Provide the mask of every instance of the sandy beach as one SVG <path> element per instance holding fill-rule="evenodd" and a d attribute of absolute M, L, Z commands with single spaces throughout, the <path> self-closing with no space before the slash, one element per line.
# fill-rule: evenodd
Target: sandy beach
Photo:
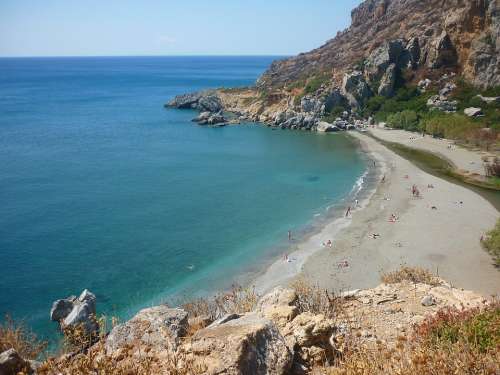
<path fill-rule="evenodd" d="M 283 259 L 276 262 L 256 280 L 256 290 L 261 291 L 285 284 L 298 274 L 323 287 L 338 290 L 375 287 L 380 281 L 380 272 L 398 269 L 402 264 L 424 267 L 436 272 L 457 287 L 470 289 L 487 295 L 500 293 L 500 271 L 495 268 L 488 253 L 483 250 L 480 243 L 481 236 L 495 225 L 500 213 L 487 201 L 472 191 L 428 174 L 386 148 L 372 138 L 360 133 L 352 133 L 361 143 L 363 149 L 371 159 L 376 161 L 380 182 L 365 201 L 352 211 L 348 218 L 340 218 L 329 223 L 317 233 L 291 248 L 288 262 Z M 464 157 L 450 159 L 461 169 L 467 160 L 472 160 L 471 155 L 459 153 Z M 412 196 L 412 185 L 418 186 L 420 198 Z M 333 240 L 333 247 L 323 246 L 324 241 Z M 394 222 L 388 221 L 393 213 L 398 219 Z"/>

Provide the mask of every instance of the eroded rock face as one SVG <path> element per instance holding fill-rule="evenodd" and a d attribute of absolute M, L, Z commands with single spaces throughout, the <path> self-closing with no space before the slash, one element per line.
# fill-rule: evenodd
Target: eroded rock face
<path fill-rule="evenodd" d="M 207 91 L 198 92 L 182 95 L 178 95 L 165 105 L 167 107 L 182 109 L 196 109 L 202 112 L 209 112 L 214 113 L 223 110 L 222 102 L 221 101 L 215 90 L 209 90 Z"/>
<path fill-rule="evenodd" d="M 490 87 L 500 84 L 499 64 L 500 48 L 500 16 L 498 0 L 473 0 L 469 1 L 457 0 L 366 0 L 352 11 L 352 23 L 350 27 L 320 47 L 310 52 L 286 59 L 274 62 L 265 74 L 258 81 L 258 87 L 281 87 L 288 82 L 297 80 L 319 70 L 333 72 L 333 79 L 339 88 L 344 74 L 360 61 L 367 59 L 375 61 L 381 70 L 376 69 L 369 74 L 382 75 L 391 62 L 384 44 L 390 41 L 403 40 L 408 43 L 403 45 L 408 53 L 397 65 L 403 67 L 402 63 L 406 58 L 412 69 L 439 69 L 449 67 L 455 67 L 477 86 Z"/>
<path fill-rule="evenodd" d="M 155 307 L 141 310 L 137 315 L 127 322 L 114 327 L 106 339 L 106 349 L 108 353 L 127 346 L 136 346 L 134 347 L 147 346 L 152 347 L 158 350 L 165 350 L 171 348 L 175 348 L 180 342 L 180 338 L 185 335 L 188 324 L 188 315 L 184 310 L 160 305 Z"/>
<path fill-rule="evenodd" d="M 391 64 L 387 69 L 382 78 L 380 84 L 378 91 L 378 94 L 382 96 L 389 97 L 394 95 L 394 91 L 397 75 L 397 68 L 396 64 Z"/>
<path fill-rule="evenodd" d="M 255 313 L 250 313 L 239 318 L 231 320 L 223 324 L 208 327 L 197 332 L 192 339 L 191 343 L 185 349 L 207 368 L 206 374 L 275 375 L 287 375 L 292 365 L 293 356 L 275 325 L 269 320 L 261 317 Z"/>
<path fill-rule="evenodd" d="M 358 107 L 364 104 L 368 98 L 370 98 L 373 94 L 369 86 L 365 80 L 362 72 L 358 71 L 354 71 L 354 72 L 346 74 L 343 81 L 342 90 L 343 95 L 348 99 L 349 103 L 352 107 Z"/>

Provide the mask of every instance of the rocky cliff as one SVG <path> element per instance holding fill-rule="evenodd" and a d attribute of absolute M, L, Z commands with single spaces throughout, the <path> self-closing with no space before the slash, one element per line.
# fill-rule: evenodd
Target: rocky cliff
<path fill-rule="evenodd" d="M 175 98 L 167 106 L 179 108 L 195 108 L 205 111 L 216 102 L 218 110 L 235 113 L 240 120 L 258 121 L 283 128 L 312 130 L 325 129 L 329 131 L 354 126 L 356 116 L 350 116 L 364 106 L 372 96 L 392 97 L 400 86 L 432 83 L 436 91 L 443 89 L 452 80 L 461 77 L 478 88 L 484 89 L 500 85 L 500 0 L 366 0 L 352 12 L 352 25 L 316 50 L 287 59 L 275 61 L 257 82 L 255 87 L 239 90 L 218 90 Z M 218 115 L 213 118 L 207 113 L 199 119 L 201 123 L 212 125 L 217 121 L 226 123 L 227 119 Z M 329 126 L 319 123 L 326 115 L 339 117 Z"/>
<path fill-rule="evenodd" d="M 370 80 L 379 79 L 393 63 L 403 69 L 422 70 L 453 68 L 477 86 L 486 87 L 500 84 L 500 2 L 496 0 L 368 0 L 352 11 L 352 25 L 318 49 L 284 60 L 274 62 L 270 68 L 258 81 L 258 86 L 265 89 L 285 87 L 292 82 L 321 73 L 325 73 L 331 76 L 337 85 L 341 85 L 345 73 L 360 65 L 368 64 L 366 78 Z M 389 42 L 394 44 L 388 49 L 382 46 Z M 401 56 L 402 48 L 407 51 Z M 384 53 L 378 50 L 384 48 Z"/>

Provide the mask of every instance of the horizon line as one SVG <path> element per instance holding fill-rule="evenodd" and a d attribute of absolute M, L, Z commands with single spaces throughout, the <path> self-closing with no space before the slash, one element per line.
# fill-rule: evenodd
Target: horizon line
<path fill-rule="evenodd" d="M 178 54 L 176 55 L 25 55 L 27 56 L 20 55 L 4 56 L 0 56 L 0 59 L 21 58 L 105 58 L 128 57 L 284 57 L 295 56 L 288 54 Z"/>

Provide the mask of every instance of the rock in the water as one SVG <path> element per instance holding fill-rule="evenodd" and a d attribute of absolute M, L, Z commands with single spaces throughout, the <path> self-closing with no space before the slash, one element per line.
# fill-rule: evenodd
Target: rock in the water
<path fill-rule="evenodd" d="M 390 64 L 386 71 L 382 77 L 378 91 L 379 95 L 387 97 L 394 95 L 394 89 L 396 81 L 397 75 L 397 68 L 395 64 Z"/>
<path fill-rule="evenodd" d="M 470 107 L 465 109 L 464 110 L 464 114 L 470 117 L 477 117 L 483 115 L 482 109 L 480 108 L 474 107 Z"/>
<path fill-rule="evenodd" d="M 223 108 L 220 98 L 214 90 L 210 90 L 206 91 L 198 92 L 187 94 L 177 96 L 164 106 L 173 108 L 184 109 L 198 109 L 199 111 L 218 112 L 222 110 Z"/>
<path fill-rule="evenodd" d="M 130 345 L 144 345 L 153 347 L 160 350 L 176 347 L 179 343 L 181 337 L 185 336 L 188 325 L 188 313 L 182 309 L 172 308 L 165 306 L 157 306 L 142 310 L 130 320 L 113 328 L 106 340 L 106 351 L 110 353 L 120 348 Z"/>
<path fill-rule="evenodd" d="M 8 349 L 0 354 L 0 375 L 14 375 L 20 372 L 28 373 L 28 374 L 32 373 L 32 369 L 30 363 L 22 358 L 15 349 Z"/>
<path fill-rule="evenodd" d="M 207 367 L 205 374 L 230 374 L 253 375 L 288 375 L 292 365 L 293 355 L 286 345 L 284 339 L 274 324 L 269 320 L 261 317 L 254 313 L 250 313 L 240 318 L 234 319 L 220 325 L 203 329 L 195 333 L 190 344 L 186 349 L 188 353 L 193 355 L 196 361 Z"/>
<path fill-rule="evenodd" d="M 99 326 L 96 320 L 96 299 L 95 295 L 86 289 L 85 289 L 78 298 L 72 297 L 55 301 L 52 306 L 50 314 L 51 320 L 59 322 L 62 329 L 69 327 L 75 327 L 80 326 L 84 328 L 87 334 L 91 334 L 95 333 L 99 330 Z"/>
<path fill-rule="evenodd" d="M 55 301 L 52 306 L 50 313 L 50 318 L 52 321 L 56 321 L 58 322 L 62 320 L 68 316 L 72 310 L 73 309 L 74 299 L 61 299 L 56 301 Z"/>
<path fill-rule="evenodd" d="M 427 307 L 432 306 L 436 304 L 436 302 L 435 298 L 431 295 L 427 295 L 422 298 L 421 303 L 422 305 Z"/>
<path fill-rule="evenodd" d="M 95 295 L 86 289 L 85 289 L 78 298 L 78 299 L 73 302 L 73 307 L 70 313 L 61 321 L 61 325 L 63 328 L 68 327 L 75 327 L 81 325 L 85 329 L 88 334 L 98 332 L 99 326 L 96 320 L 96 299 Z"/>

